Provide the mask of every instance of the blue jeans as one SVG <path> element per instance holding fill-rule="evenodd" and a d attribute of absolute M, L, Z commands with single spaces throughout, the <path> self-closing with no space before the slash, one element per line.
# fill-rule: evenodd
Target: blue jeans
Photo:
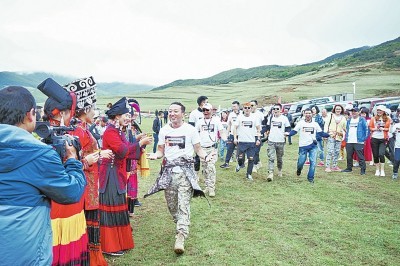
<path fill-rule="evenodd" d="M 153 139 L 154 143 L 153 148 L 153 152 L 154 154 L 157 150 L 158 140 L 159 140 L 158 133 L 153 133 L 153 137 L 154 141 Z"/>
<path fill-rule="evenodd" d="M 318 156 L 321 162 L 322 161 L 323 163 L 324 159 L 324 149 L 323 140 L 321 139 L 322 140 L 317 140 L 318 151 L 319 155 Z"/>
<path fill-rule="evenodd" d="M 311 145 L 303 147 L 299 147 L 299 151 L 298 156 L 299 154 L 297 165 L 297 170 L 302 170 L 307 157 L 308 154 L 308 156 L 310 164 L 309 169 L 307 176 L 308 181 L 313 182 L 314 178 L 316 164 L 316 160 L 318 148 L 317 145 Z"/>
<path fill-rule="evenodd" d="M 219 152 L 219 156 L 220 158 L 224 158 L 224 154 L 226 149 L 227 149 L 227 146 L 226 141 L 225 141 L 221 139 L 220 138 Z"/>

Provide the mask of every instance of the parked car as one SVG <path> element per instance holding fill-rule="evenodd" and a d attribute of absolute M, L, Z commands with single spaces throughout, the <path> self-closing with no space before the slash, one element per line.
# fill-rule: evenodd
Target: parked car
<path fill-rule="evenodd" d="M 400 99 L 395 99 L 393 100 L 389 100 L 385 102 L 380 102 L 379 104 L 375 104 L 373 108 L 371 113 L 372 115 L 376 115 L 376 110 L 377 106 L 382 105 L 389 109 L 390 109 L 391 112 L 396 112 L 397 109 L 399 105 L 400 101 Z"/>

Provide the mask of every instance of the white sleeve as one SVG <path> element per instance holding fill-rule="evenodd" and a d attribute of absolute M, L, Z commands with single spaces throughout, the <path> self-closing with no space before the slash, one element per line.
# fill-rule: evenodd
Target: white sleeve
<path fill-rule="evenodd" d="M 190 113 L 188 122 L 195 123 L 196 121 L 195 110 Z"/>
<path fill-rule="evenodd" d="M 198 143 L 200 143 L 200 137 L 199 132 L 195 129 L 193 127 L 192 140 L 192 144 L 194 145 Z"/>
<path fill-rule="evenodd" d="M 297 131 L 298 133 L 302 125 L 302 121 L 304 120 L 300 120 L 296 125 L 293 130 Z"/>
<path fill-rule="evenodd" d="M 285 115 L 284 117 L 284 121 L 285 119 L 284 124 L 285 129 L 286 127 L 290 127 L 290 124 L 288 119 Z"/>
<path fill-rule="evenodd" d="M 164 128 L 161 128 L 160 133 L 159 131 L 159 136 L 158 145 L 164 145 L 165 143 L 165 132 Z"/>

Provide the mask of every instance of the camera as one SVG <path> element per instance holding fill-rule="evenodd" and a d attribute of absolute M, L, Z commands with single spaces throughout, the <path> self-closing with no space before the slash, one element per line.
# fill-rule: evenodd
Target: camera
<path fill-rule="evenodd" d="M 68 126 L 51 126 L 49 122 L 36 122 L 36 126 L 34 132 L 43 140 L 41 141 L 45 143 L 52 146 L 59 155 L 61 159 L 65 158 L 66 152 L 66 141 L 70 146 L 74 146 L 76 150 L 78 160 L 82 159 L 80 155 L 81 146 L 78 137 L 73 136 L 72 140 L 67 136 L 64 135 L 70 131 L 74 131 L 76 127 L 74 126 L 77 122 L 74 118 L 71 121 L 71 126 L 67 127 Z"/>

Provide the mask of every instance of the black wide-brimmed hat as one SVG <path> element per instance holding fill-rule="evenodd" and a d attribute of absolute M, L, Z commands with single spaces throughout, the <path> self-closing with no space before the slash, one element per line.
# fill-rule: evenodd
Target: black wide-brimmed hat
<path fill-rule="evenodd" d="M 36 87 L 47 96 L 50 97 L 46 101 L 44 107 L 44 111 L 48 116 L 52 117 L 58 114 L 60 111 L 73 109 L 73 95 L 66 91 L 64 88 L 51 78 L 46 79 Z"/>
<path fill-rule="evenodd" d="M 109 116 L 116 115 L 120 115 L 125 114 L 130 112 L 130 107 L 129 105 L 126 97 L 123 97 L 114 104 L 113 105 L 106 113 Z"/>

